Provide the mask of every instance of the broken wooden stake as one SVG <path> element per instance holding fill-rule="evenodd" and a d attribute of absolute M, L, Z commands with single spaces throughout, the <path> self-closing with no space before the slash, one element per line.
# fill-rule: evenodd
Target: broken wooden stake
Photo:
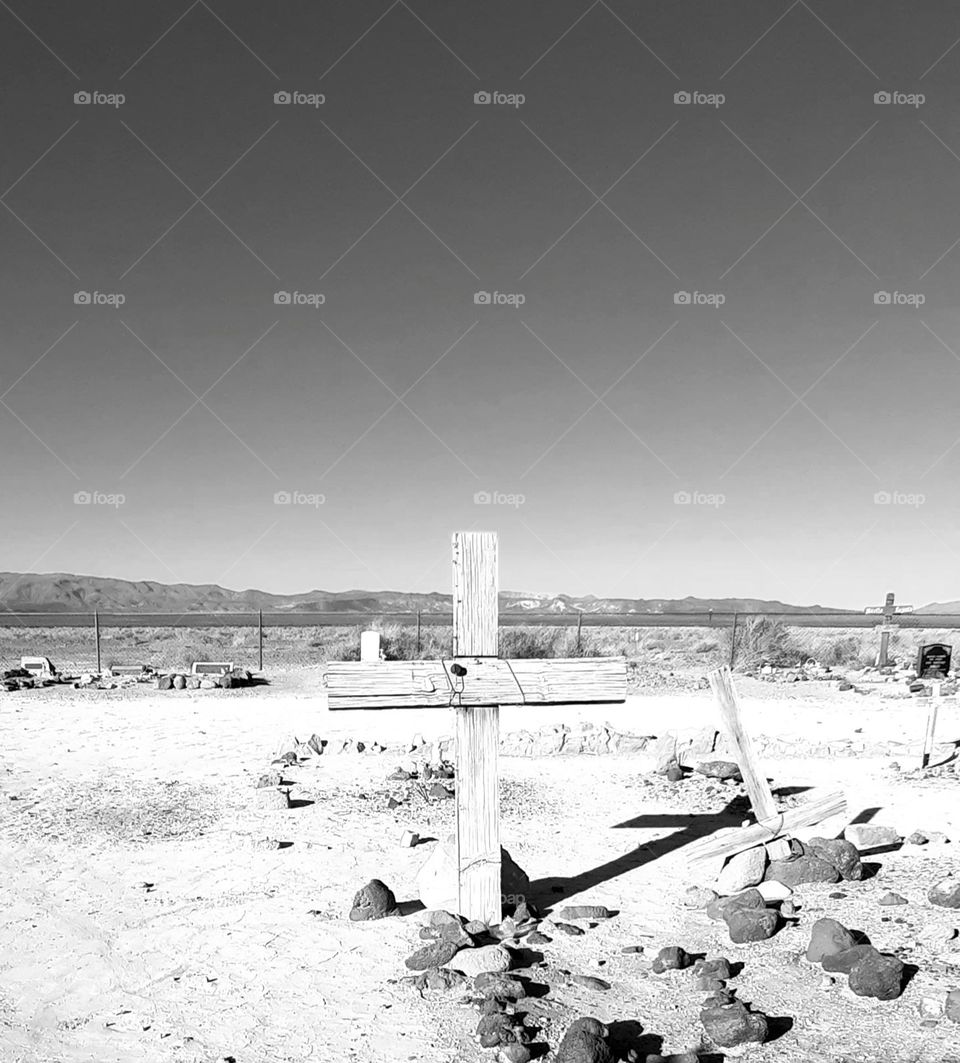
<path fill-rule="evenodd" d="M 711 688 L 717 701 L 724 726 L 734 750 L 735 756 L 746 786 L 754 814 L 758 821 L 768 820 L 777 814 L 771 790 L 755 755 L 749 735 L 743 727 L 729 667 L 720 667 L 709 674 Z M 771 859 L 782 859 L 790 855 L 790 848 L 788 839 L 774 840 L 767 846 Z"/>

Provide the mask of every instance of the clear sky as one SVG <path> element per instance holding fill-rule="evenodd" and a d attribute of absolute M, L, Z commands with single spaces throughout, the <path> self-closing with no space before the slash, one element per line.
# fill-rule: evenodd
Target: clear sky
<path fill-rule="evenodd" d="M 451 4 L 439 0 L 64 2 L 0 2 L 0 315 L 0 568 L 195 582 L 287 592 L 316 588 L 448 589 L 450 532 L 487 527 L 501 532 L 501 585 L 512 589 L 635 597 L 750 596 L 852 607 L 881 603 L 887 589 L 912 604 L 960 597 L 957 495 L 960 374 L 960 11 L 951 3 L 577 0 Z"/>

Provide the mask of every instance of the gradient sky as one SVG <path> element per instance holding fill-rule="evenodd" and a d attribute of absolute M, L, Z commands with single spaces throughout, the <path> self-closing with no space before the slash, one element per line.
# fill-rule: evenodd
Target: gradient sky
<path fill-rule="evenodd" d="M 578 2 L 451 4 L 437 0 L 95 3 L 0 0 L 0 477 L 4 502 L 0 568 L 223 584 L 282 592 L 356 587 L 447 591 L 451 531 L 487 527 L 501 532 L 501 585 L 514 589 L 638 597 L 747 596 L 855 607 L 879 603 L 890 588 L 907 604 L 959 598 L 960 330 L 960 12 L 949 2 Z M 322 307 L 275 305 L 274 292 L 323 293 Z M 75 291 L 123 294 L 123 306 L 74 304 Z M 522 294 L 523 306 L 474 304 L 475 291 Z M 274 104 L 279 91 L 325 94 L 322 106 Z M 676 291 L 722 294 L 723 306 L 675 304 Z M 924 305 L 876 305 L 876 291 L 922 294 Z M 80 91 L 125 95 L 122 106 L 73 103 Z M 479 91 L 525 95 L 522 106 L 474 103 Z M 674 103 L 676 92 L 723 93 L 723 105 Z M 277 491 L 324 497 L 321 505 L 274 503 Z M 923 104 L 873 102 L 881 92 L 925 95 Z M 123 505 L 75 503 L 76 492 L 123 497 Z"/>

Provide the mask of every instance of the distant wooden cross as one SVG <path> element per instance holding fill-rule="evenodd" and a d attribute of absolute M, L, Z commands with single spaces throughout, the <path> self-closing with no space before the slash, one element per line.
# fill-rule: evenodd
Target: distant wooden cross
<path fill-rule="evenodd" d="M 896 616 L 902 614 L 913 612 L 913 606 L 894 606 L 895 595 L 890 591 L 886 596 L 885 604 L 881 606 L 866 607 L 864 611 L 865 615 L 882 615 L 883 619 L 878 628 L 881 634 L 881 641 L 879 653 L 877 659 L 877 667 L 886 667 L 888 663 L 888 647 L 890 634 L 897 631 Z"/>
<path fill-rule="evenodd" d="M 453 537 L 453 658 L 440 661 L 329 662 L 326 674 L 330 710 L 417 707 L 453 707 L 455 718 L 459 914 L 495 925 L 502 916 L 498 754 L 500 705 L 623 702 L 627 694 L 625 657 L 550 659 L 501 659 L 498 655 L 498 538 L 494 532 L 456 532 Z"/>

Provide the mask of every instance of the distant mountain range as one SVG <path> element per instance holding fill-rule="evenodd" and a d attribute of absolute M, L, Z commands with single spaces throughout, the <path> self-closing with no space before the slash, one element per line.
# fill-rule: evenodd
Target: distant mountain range
<path fill-rule="evenodd" d="M 15 612 L 142 612 L 146 613 L 243 612 L 262 610 L 272 612 L 333 612 L 371 614 L 421 611 L 427 613 L 450 612 L 450 594 L 353 590 L 338 592 L 315 590 L 285 596 L 252 589 L 237 591 L 210 584 L 167 584 L 151 581 L 131 581 L 63 573 L 43 574 L 0 573 L 0 607 Z M 644 599 L 581 597 L 503 591 L 500 596 L 501 610 L 508 613 L 634 613 L 651 614 L 675 612 L 742 611 L 798 613 L 849 611 L 818 606 L 796 606 L 777 601 L 738 598 L 708 599 L 689 597 L 681 599 Z"/>

